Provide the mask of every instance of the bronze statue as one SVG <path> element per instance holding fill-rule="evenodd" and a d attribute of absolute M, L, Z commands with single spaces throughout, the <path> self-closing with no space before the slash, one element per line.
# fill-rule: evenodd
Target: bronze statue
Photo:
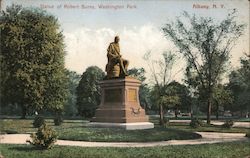
<path fill-rule="evenodd" d="M 114 42 L 110 43 L 110 44 L 107 50 L 107 54 L 108 62 L 106 66 L 107 78 L 107 79 L 119 77 L 124 77 L 128 75 L 127 72 L 127 68 L 129 63 L 128 60 L 123 59 L 120 53 L 119 41 L 120 39 L 117 35 L 114 40 Z"/>

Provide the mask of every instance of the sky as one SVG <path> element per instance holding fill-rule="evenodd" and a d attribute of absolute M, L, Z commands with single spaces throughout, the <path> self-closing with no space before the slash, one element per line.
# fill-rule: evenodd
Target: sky
<path fill-rule="evenodd" d="M 110 42 L 113 42 L 115 36 L 120 35 L 120 47 L 122 56 L 130 61 L 129 68 L 135 67 L 138 68 L 142 67 L 146 70 L 148 79 L 150 72 L 146 61 L 142 58 L 147 52 L 151 51 L 153 59 L 157 60 L 161 58 L 164 51 L 173 50 L 177 50 L 172 42 L 165 37 L 161 29 L 165 24 L 172 21 L 186 11 L 191 14 L 195 14 L 199 16 L 211 17 L 219 22 L 226 17 L 229 11 L 235 8 L 238 10 L 237 22 L 248 24 L 245 33 L 238 41 L 232 52 L 231 64 L 234 69 L 240 65 L 239 59 L 245 53 L 249 53 L 249 0 L 195 0 L 144 0 L 136 0 L 132 1 L 126 0 L 40 0 L 2 0 L 1 8 L 4 9 L 9 5 L 13 4 L 20 4 L 25 7 L 37 7 L 45 10 L 57 17 L 65 38 L 66 51 L 65 66 L 69 69 L 81 74 L 85 71 L 87 67 L 95 65 L 104 70 L 107 62 L 106 51 Z M 172 71 L 179 72 L 173 79 L 180 81 L 184 78 L 183 74 L 185 67 L 184 59 L 179 56 L 177 63 Z"/>

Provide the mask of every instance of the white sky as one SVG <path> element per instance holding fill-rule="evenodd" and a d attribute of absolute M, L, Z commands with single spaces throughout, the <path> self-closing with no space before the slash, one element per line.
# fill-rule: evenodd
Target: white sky
<path fill-rule="evenodd" d="M 153 56 L 156 59 L 161 57 L 161 53 L 165 50 L 170 50 L 175 48 L 170 41 L 164 37 L 161 31 L 161 27 L 166 23 L 178 16 L 184 11 L 201 16 L 210 16 L 219 21 L 225 17 L 229 10 L 236 8 L 238 11 L 238 20 L 247 24 L 245 35 L 239 40 L 235 48 L 233 49 L 231 62 L 234 67 L 239 66 L 239 58 L 243 56 L 243 52 L 249 53 L 249 1 L 245 0 L 208 0 L 204 1 L 182 0 L 173 1 L 167 0 L 148 0 L 144 1 L 140 0 L 131 1 L 119 0 L 115 1 L 109 0 L 24 0 L 2 0 L 2 9 L 11 3 L 20 4 L 26 7 L 31 6 L 39 7 L 48 6 L 51 8 L 43 8 L 57 17 L 61 25 L 61 28 L 65 37 L 65 41 L 67 54 L 65 63 L 67 68 L 82 74 L 88 66 L 96 65 L 104 70 L 107 61 L 106 56 L 106 50 L 110 42 L 112 42 L 115 35 L 119 35 L 121 40 L 120 43 L 121 53 L 123 57 L 129 60 L 130 64 L 129 68 L 136 67 L 138 68 L 143 67 L 149 72 L 146 62 L 142 58 L 147 51 L 152 50 Z M 99 9 L 100 5 L 124 6 L 124 9 Z M 178 61 L 177 67 L 173 70 L 178 70 L 185 67 L 184 62 Z M 208 5 L 209 9 L 201 8 L 194 8 L 194 5 Z M 83 4 L 85 6 L 94 6 L 96 9 L 82 9 Z M 183 78 L 183 74 L 181 73 L 174 78 L 179 81 Z M 79 8 L 65 8 L 65 5 L 72 5 Z M 136 8 L 127 8 L 128 4 L 130 6 L 136 6 Z M 214 4 L 218 8 L 213 8 Z"/>

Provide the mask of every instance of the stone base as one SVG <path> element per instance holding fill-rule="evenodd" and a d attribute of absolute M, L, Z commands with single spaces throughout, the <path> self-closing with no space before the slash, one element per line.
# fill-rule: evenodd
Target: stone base
<path fill-rule="evenodd" d="M 88 126 L 93 127 L 111 128 L 120 128 L 128 130 L 146 129 L 149 129 L 154 128 L 154 124 L 149 122 L 144 122 L 128 123 L 113 123 L 97 122 L 92 122 L 88 124 Z"/>

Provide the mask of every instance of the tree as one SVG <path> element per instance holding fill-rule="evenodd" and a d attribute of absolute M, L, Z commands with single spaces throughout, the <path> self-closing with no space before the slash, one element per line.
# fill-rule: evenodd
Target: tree
<path fill-rule="evenodd" d="M 97 83 L 103 79 L 105 74 L 101 69 L 96 66 L 90 66 L 92 67 L 88 67 L 84 73 L 82 74 L 81 79 L 78 86 L 76 90 L 77 98 L 76 104 L 78 108 L 78 113 L 82 116 L 87 117 L 85 118 L 93 117 L 95 112 L 95 111 L 100 103 L 101 90 L 99 85 Z"/>
<path fill-rule="evenodd" d="M 167 85 L 172 81 L 172 69 L 174 64 L 176 60 L 176 55 L 175 55 L 170 51 L 163 53 L 163 60 L 152 60 L 151 57 L 151 52 L 147 53 L 144 58 L 147 62 L 152 75 L 153 83 L 154 84 L 152 92 L 152 99 L 155 104 L 159 107 L 159 115 L 160 117 L 159 121 L 160 125 L 164 125 L 164 105 L 170 105 L 176 104 L 173 102 L 177 102 L 178 100 L 176 96 L 172 96 L 171 93 L 172 95 L 171 89 L 167 89 Z"/>
<path fill-rule="evenodd" d="M 176 81 L 171 81 L 173 82 L 169 83 L 169 86 L 173 87 L 174 91 L 174 94 L 178 96 L 179 98 L 179 104 L 176 104 L 180 106 L 177 106 L 174 108 L 177 110 L 182 110 L 188 112 L 191 110 L 191 94 L 187 86 Z"/>
<path fill-rule="evenodd" d="M 186 59 L 188 64 L 188 68 L 192 70 L 195 73 L 197 85 L 199 85 L 200 94 L 205 95 L 206 100 L 207 104 L 207 123 L 210 124 L 210 119 L 213 96 L 213 92 L 221 76 L 225 70 L 227 62 L 230 56 L 230 53 L 237 40 L 243 33 L 245 25 L 241 24 L 237 24 L 235 20 L 235 9 L 232 13 L 228 14 L 228 16 L 218 24 L 214 22 L 212 18 L 201 17 L 197 18 L 195 15 L 191 16 L 185 11 L 182 18 L 177 18 L 175 23 L 168 23 L 162 28 L 166 36 L 170 38 L 179 50 L 181 54 L 183 54 Z"/>
<path fill-rule="evenodd" d="M 228 88 L 224 85 L 219 84 L 219 85 L 216 86 L 218 87 L 215 87 L 213 95 L 213 99 L 216 107 L 216 118 L 218 121 L 219 115 L 219 108 L 220 106 L 224 107 L 230 104 L 232 104 L 233 100 L 233 98 L 231 90 L 227 89 Z"/>
<path fill-rule="evenodd" d="M 68 85 L 67 85 L 69 90 L 69 94 L 67 98 L 67 101 L 65 105 L 65 115 L 69 116 L 73 116 L 77 115 L 76 96 L 77 98 L 76 93 L 76 89 L 78 85 L 81 78 L 81 76 L 75 72 L 73 71 L 67 70 L 66 73 L 67 77 L 69 80 Z"/>
<path fill-rule="evenodd" d="M 129 76 L 131 76 L 136 78 L 142 82 L 139 90 L 140 105 L 146 110 L 146 108 L 150 108 L 151 104 L 150 106 L 150 90 L 148 86 L 145 82 L 146 78 L 145 76 L 145 72 L 144 68 L 138 68 L 140 69 L 134 68 L 133 68 L 129 70 L 128 71 Z"/>
<path fill-rule="evenodd" d="M 53 16 L 39 9 L 34 9 L 23 8 L 17 5 L 12 5 L 11 7 L 7 7 L 6 11 L 2 11 L 1 16 L 1 22 L 0 26 L 1 30 L 1 68 L 3 68 L 1 74 L 1 79 L 4 78 L 1 84 L 2 91 L 1 94 L 4 105 L 13 104 L 18 104 L 22 109 L 22 118 L 25 118 L 28 109 L 32 109 L 40 112 L 44 109 L 49 109 L 57 113 L 62 111 L 67 91 L 66 87 L 67 79 L 65 76 L 64 65 L 64 56 L 65 56 L 63 40 L 63 36 L 59 29 L 59 25 L 57 19 Z"/>
<path fill-rule="evenodd" d="M 249 100 L 250 92 L 250 82 L 249 84 L 250 78 L 250 56 L 248 55 L 246 55 L 246 57 L 241 59 L 241 67 L 237 70 L 232 71 L 229 76 L 229 82 L 228 87 L 232 92 L 233 97 L 234 95 L 234 100 L 233 105 L 231 108 L 231 110 L 235 111 L 239 111 L 241 112 L 241 116 L 242 118 L 243 111 L 250 111 L 250 98 Z"/>
<path fill-rule="evenodd" d="M 178 111 L 178 107 L 179 107 L 181 103 L 180 101 L 180 97 L 178 96 L 176 87 L 171 82 L 163 87 L 162 86 L 161 92 L 161 96 L 159 96 L 158 88 L 155 86 L 152 91 L 153 104 L 154 102 L 156 105 L 160 105 L 162 106 L 163 114 L 163 116 L 168 109 L 172 109 L 175 110 L 175 117 L 177 118 Z M 163 117 L 164 119 L 164 116 Z"/>

